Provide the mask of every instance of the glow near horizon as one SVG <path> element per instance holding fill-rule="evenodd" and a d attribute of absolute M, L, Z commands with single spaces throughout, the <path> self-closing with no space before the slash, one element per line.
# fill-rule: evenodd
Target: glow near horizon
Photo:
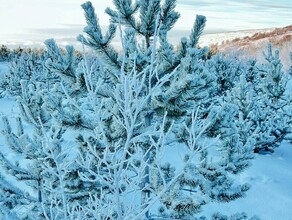
<path fill-rule="evenodd" d="M 85 22 L 83 11 L 80 6 L 84 1 L 78 0 L 0 0 L 0 44 L 31 45 L 40 44 L 45 40 L 49 38 L 55 38 L 63 44 L 68 44 L 74 42 L 77 35 L 82 33 Z M 173 30 L 178 32 L 191 30 L 196 14 L 201 14 L 207 16 L 207 24 L 205 32 L 219 32 L 252 29 L 257 29 L 286 26 L 292 24 L 292 2 L 289 0 L 278 0 L 277 2 L 270 0 L 256 0 L 243 2 L 239 0 L 224 0 L 224 4 L 221 0 L 177 0 L 177 10 L 181 15 Z M 105 1 L 92 0 L 94 6 L 98 17 L 102 26 L 108 25 L 109 17 L 103 12 L 107 6 L 113 8 L 111 0 Z"/>

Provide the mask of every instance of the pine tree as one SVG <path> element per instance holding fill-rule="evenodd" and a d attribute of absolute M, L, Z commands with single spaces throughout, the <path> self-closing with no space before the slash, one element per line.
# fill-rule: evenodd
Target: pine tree
<path fill-rule="evenodd" d="M 240 75 L 244 74 L 243 73 L 244 67 L 243 63 L 245 62 L 240 62 L 238 58 L 218 53 L 212 57 L 208 60 L 207 65 L 209 71 L 216 75 L 217 79 L 217 82 L 216 95 L 221 96 L 226 95 L 226 92 L 231 90 L 239 80 Z"/>
<path fill-rule="evenodd" d="M 71 69 L 66 60 L 58 56 L 50 61 L 47 66 L 52 72 L 59 73 L 66 96 L 61 103 L 63 111 L 61 115 L 57 116 L 60 124 L 80 130 L 80 135 L 76 138 L 79 145 L 81 171 L 79 175 L 82 181 L 98 186 L 99 192 L 95 192 L 89 187 L 90 199 L 81 208 L 91 218 L 115 218 L 119 219 L 150 218 L 155 212 L 152 208 L 153 204 L 160 200 L 162 212 L 158 215 L 186 217 L 199 212 L 201 206 L 207 203 L 208 199 L 220 201 L 230 201 L 243 195 L 249 186 L 235 187 L 227 172 L 239 173 L 249 164 L 242 162 L 248 160 L 250 156 L 236 158 L 240 151 L 232 148 L 235 142 L 228 142 L 233 150 L 222 151 L 223 158 L 215 163 L 209 158 L 209 150 L 203 140 L 207 138 L 205 134 L 214 125 L 201 115 L 207 111 L 204 106 L 194 118 L 194 109 L 208 104 L 216 90 L 216 78 L 205 66 L 205 56 L 208 50 L 196 48 L 200 36 L 205 25 L 206 18 L 198 15 L 189 39 L 183 38 L 177 51 L 167 40 L 167 33 L 179 17 L 178 13 L 174 11 L 175 1 L 141 1 L 134 3 L 130 1 L 114 1 L 116 10 L 106 9 L 111 18 L 111 23 L 107 32 L 103 35 L 91 2 L 83 3 L 87 25 L 84 30 L 87 36 L 78 36 L 80 42 L 97 52 L 98 60 L 86 56 L 77 69 Z M 167 144 L 168 135 L 175 134 L 174 142 L 183 144 L 189 150 L 181 150 L 186 155 L 180 171 L 167 164 L 161 164 L 160 160 L 163 150 L 172 152 L 171 145 Z M 117 29 L 120 33 L 123 52 L 120 54 L 110 45 Z M 48 41 L 47 44 L 50 54 L 59 54 L 58 49 L 53 41 Z M 195 155 L 202 154 L 200 161 Z M 231 164 L 238 168 L 231 169 Z M 189 180 L 193 175 L 195 179 Z M 124 32 L 121 26 L 125 26 Z M 222 114 L 226 109 L 222 109 Z"/>
<path fill-rule="evenodd" d="M 257 137 L 260 147 L 256 147 L 254 151 L 258 152 L 262 150 L 271 151 L 281 143 L 287 133 L 289 133 L 291 129 L 289 125 L 291 121 L 291 103 L 292 99 L 286 92 L 287 84 L 290 78 L 290 76 L 282 70 L 282 63 L 281 63 L 278 50 L 272 51 L 272 47 L 270 44 L 268 48 L 268 53 L 264 55 L 267 62 L 264 66 L 259 69 L 261 73 L 262 77 L 261 83 L 259 85 L 259 92 L 262 96 L 262 99 L 257 101 L 259 102 L 263 112 L 265 112 L 266 116 L 265 121 L 260 124 L 257 129 L 260 131 L 256 132 L 260 135 Z M 262 135 L 267 128 L 268 130 L 268 134 L 270 137 L 268 138 Z"/>
<path fill-rule="evenodd" d="M 268 53 L 264 54 L 266 59 L 266 63 L 258 66 L 255 61 L 248 62 L 245 68 L 244 73 L 230 94 L 228 100 L 238 106 L 241 112 L 238 116 L 239 120 L 243 122 L 245 132 L 244 136 L 252 138 L 255 142 L 254 148 L 254 152 L 259 152 L 264 151 L 269 152 L 273 152 L 276 147 L 280 144 L 290 130 L 289 124 L 291 121 L 291 98 L 286 91 L 289 75 L 282 70 L 282 65 L 279 56 L 278 50 L 273 53 L 271 45 L 268 48 Z"/>
<path fill-rule="evenodd" d="M 13 131 L 11 124 L 7 117 L 3 117 L 3 134 L 10 150 L 18 159 L 12 162 L 1 152 L 1 163 L 9 175 L 15 176 L 16 182 L 22 182 L 27 186 L 23 189 L 17 188 L 18 184 L 13 184 L 4 178 L 0 188 L 6 193 L 3 193 L 3 202 L 1 205 L 3 216 L 8 215 L 15 215 L 22 219 L 26 218 L 29 219 L 54 219 L 59 218 L 66 219 L 70 208 L 74 207 L 74 201 L 69 206 L 69 201 L 73 201 L 76 196 L 76 192 L 71 192 L 71 187 L 74 183 L 67 184 L 71 181 L 66 181 L 72 173 L 76 172 L 69 159 L 69 154 L 63 142 L 63 135 L 66 130 L 53 122 L 49 109 L 46 108 L 44 97 L 48 97 L 54 89 L 53 85 L 57 80 L 56 75 L 49 75 L 45 68 L 45 61 L 47 57 L 29 51 L 22 54 L 19 61 L 17 56 L 12 61 L 15 66 L 11 67 L 11 71 L 8 75 L 8 81 L 10 85 L 18 85 L 12 88 L 10 95 L 14 95 L 19 107 L 22 116 L 16 119 L 16 131 Z M 28 132 L 24 130 L 23 119 L 31 130 Z M 20 213 L 16 210 L 22 206 L 28 211 Z M 19 84 L 14 83 L 19 79 Z M 27 59 L 23 59 L 24 55 Z"/>

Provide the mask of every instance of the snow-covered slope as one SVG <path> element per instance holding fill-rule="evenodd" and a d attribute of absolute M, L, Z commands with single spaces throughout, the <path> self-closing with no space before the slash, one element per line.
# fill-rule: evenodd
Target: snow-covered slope
<path fill-rule="evenodd" d="M 212 50 L 217 50 L 226 54 L 230 54 L 235 55 L 242 59 L 256 58 L 260 62 L 264 62 L 263 52 L 267 51 L 268 44 L 271 43 L 274 49 L 278 49 L 280 52 L 280 57 L 282 61 L 285 71 L 292 65 L 290 56 L 289 55 L 292 51 L 292 25 L 286 27 L 280 28 L 271 29 L 253 30 L 242 31 L 211 34 L 207 34 L 202 36 L 199 42 L 199 46 L 211 46 Z"/>
<path fill-rule="evenodd" d="M 274 30 L 272 29 L 253 29 L 255 30 L 250 30 L 236 31 L 220 33 L 206 34 L 202 35 L 199 41 L 199 45 L 202 46 L 209 46 L 213 44 L 219 44 L 219 45 L 223 42 L 229 41 L 233 40 L 237 38 L 242 38 L 246 36 L 252 36 L 257 33 L 262 32 L 268 32 Z"/>

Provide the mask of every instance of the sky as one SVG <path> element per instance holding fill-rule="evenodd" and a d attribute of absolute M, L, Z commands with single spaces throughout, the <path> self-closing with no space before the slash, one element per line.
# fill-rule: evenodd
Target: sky
<path fill-rule="evenodd" d="M 47 38 L 54 38 L 61 45 L 76 44 L 76 36 L 82 33 L 85 22 L 83 12 L 80 6 L 85 0 L 0 0 L 0 44 L 6 44 L 11 47 L 24 46 L 40 46 Z M 205 29 L 205 33 L 213 33 L 243 30 L 258 29 L 287 26 L 292 24 L 292 0 L 197 0 L 177 0 L 177 10 L 181 15 L 172 32 L 171 36 L 175 36 L 178 40 L 182 37 L 188 35 L 192 27 L 197 13 L 207 17 L 207 24 Z M 91 0 L 94 6 L 97 14 L 103 27 L 107 27 L 109 18 L 104 12 L 106 7 L 113 7 L 111 0 Z"/>

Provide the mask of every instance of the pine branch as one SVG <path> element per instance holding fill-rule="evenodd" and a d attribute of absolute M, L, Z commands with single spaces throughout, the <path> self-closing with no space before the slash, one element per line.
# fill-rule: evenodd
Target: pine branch
<path fill-rule="evenodd" d="M 138 10 L 140 6 L 139 3 L 134 4 L 133 5 L 131 0 L 113 0 L 113 2 L 115 6 L 117 11 L 115 11 L 109 8 L 106 8 L 105 12 L 111 17 L 111 20 L 110 21 L 114 24 L 120 24 L 120 23 L 129 27 L 131 27 L 138 33 L 142 34 L 139 29 L 139 27 L 140 25 L 136 23 L 134 16 L 135 14 Z"/>
<path fill-rule="evenodd" d="M 5 179 L 0 173 L 0 188 L 5 191 L 3 192 L 8 192 L 12 195 L 13 195 L 17 196 L 19 200 L 17 201 L 19 202 L 26 205 L 31 203 L 35 203 L 39 201 L 35 198 L 27 194 L 18 188 L 12 185 L 12 184 L 5 180 Z"/>
<path fill-rule="evenodd" d="M 167 32 L 172 29 L 177 20 L 180 18 L 180 14 L 179 13 L 174 11 L 174 10 L 176 6 L 176 0 L 166 0 L 163 6 L 162 5 L 161 14 L 161 22 L 162 24 L 161 31 L 166 32 Z"/>
<path fill-rule="evenodd" d="M 33 175 L 27 170 L 23 169 L 18 165 L 14 165 L 9 161 L 8 161 L 4 155 L 0 152 L 0 159 L 1 163 L 7 171 L 7 172 L 15 177 L 19 180 L 38 180 L 38 177 Z"/>
<path fill-rule="evenodd" d="M 99 24 L 98 19 L 95 13 L 94 7 L 92 6 L 91 2 L 87 2 L 81 5 L 84 10 L 87 24 L 87 25 L 84 29 L 84 31 L 87 35 L 89 37 L 85 38 L 84 36 L 80 35 L 77 39 L 83 44 L 90 47 L 95 50 L 99 53 L 102 54 L 105 59 L 113 64 L 116 69 L 120 69 L 121 65 L 119 61 L 118 60 L 118 54 L 113 48 L 110 44 L 115 34 L 116 30 L 116 25 L 112 24 L 110 24 L 109 28 L 104 38 Z"/>
<path fill-rule="evenodd" d="M 190 34 L 190 39 L 189 46 L 194 48 L 195 47 L 197 46 L 199 39 L 203 31 L 207 21 L 205 16 L 201 15 L 197 15 L 196 18 L 191 35 Z"/>

